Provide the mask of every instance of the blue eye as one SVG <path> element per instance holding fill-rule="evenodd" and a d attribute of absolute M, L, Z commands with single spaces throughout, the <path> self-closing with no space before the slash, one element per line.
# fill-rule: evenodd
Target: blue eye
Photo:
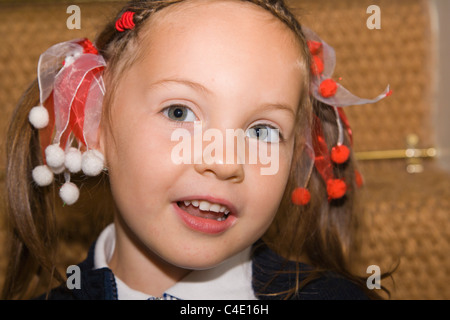
<path fill-rule="evenodd" d="M 280 135 L 279 129 L 273 127 L 269 125 L 257 125 L 253 127 L 252 127 L 247 130 L 247 137 L 252 138 L 267 142 L 274 143 L 278 143 L 280 140 L 281 133 Z"/>
<path fill-rule="evenodd" d="M 197 118 L 192 110 L 187 107 L 183 105 L 177 104 L 175 104 L 168 107 L 163 110 L 163 114 L 170 119 L 175 121 L 186 122 L 193 122 L 197 120 Z"/>

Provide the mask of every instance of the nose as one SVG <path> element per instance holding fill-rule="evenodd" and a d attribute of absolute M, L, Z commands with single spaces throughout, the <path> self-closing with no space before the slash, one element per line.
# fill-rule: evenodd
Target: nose
<path fill-rule="evenodd" d="M 211 152 L 211 145 L 209 145 L 203 141 L 202 155 L 198 154 L 196 159 L 194 159 L 194 167 L 197 172 L 202 175 L 209 175 L 214 176 L 218 179 L 235 183 L 239 183 L 243 181 L 245 176 L 244 164 L 245 158 L 245 142 L 243 144 L 236 143 L 234 139 L 227 139 L 225 134 L 221 140 L 221 146 L 217 145 L 213 152 Z M 218 134 L 219 130 L 215 133 Z"/>
<path fill-rule="evenodd" d="M 203 161 L 199 163 L 194 164 L 195 169 L 199 174 L 204 175 L 209 175 L 214 176 L 218 179 L 226 181 L 230 181 L 234 183 L 239 183 L 243 181 L 245 176 L 243 165 L 235 162 L 233 163 L 225 163 L 221 160 L 210 163 Z"/>

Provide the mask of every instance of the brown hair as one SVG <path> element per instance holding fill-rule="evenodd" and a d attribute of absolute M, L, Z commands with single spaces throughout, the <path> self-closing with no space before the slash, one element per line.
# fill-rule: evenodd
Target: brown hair
<path fill-rule="evenodd" d="M 55 185 L 43 188 L 33 185 L 30 173 L 34 167 L 42 163 L 38 132 L 32 128 L 28 122 L 28 114 L 31 108 L 39 103 L 39 89 L 36 80 L 31 85 L 20 100 L 14 114 L 8 131 L 7 148 L 7 165 L 6 184 L 8 196 L 7 203 L 11 231 L 9 240 L 10 256 L 5 283 L 2 294 L 4 299 L 33 297 L 38 289 L 50 289 L 55 279 L 60 282 L 64 282 L 64 277 L 56 270 L 57 261 L 56 257 L 58 246 L 55 197 Z M 356 217 L 353 210 L 356 188 L 353 182 L 344 199 L 329 202 L 326 196 L 325 185 L 319 174 L 314 169 L 308 186 L 312 195 L 312 200 L 306 207 L 293 206 L 289 196 L 297 184 L 294 174 L 291 174 L 279 211 L 272 225 L 264 237 L 265 242 L 280 255 L 298 261 L 306 257 L 315 270 L 308 279 L 313 280 L 326 270 L 337 272 L 365 288 L 365 283 L 350 271 L 349 262 L 353 240 L 352 235 L 356 226 Z M 118 76 L 129 66 L 140 58 L 135 49 L 139 42 L 139 32 L 154 13 L 185 0 L 130 1 L 102 31 L 96 41 L 96 46 L 107 62 L 108 67 L 105 72 L 105 84 L 108 89 L 104 101 L 104 106 L 108 106 L 112 103 Z M 304 127 L 312 118 L 313 112 L 322 120 L 326 141 L 335 141 L 337 132 L 336 121 L 331 108 L 318 102 L 311 103 L 308 93 L 309 87 L 309 53 L 305 37 L 298 21 L 282 0 L 246 0 L 269 11 L 293 31 L 298 41 L 303 59 L 303 70 L 306 75 L 302 90 L 303 95 L 298 114 L 298 128 Z M 134 21 L 136 25 L 135 29 L 120 33 L 114 27 L 115 22 L 125 10 L 135 12 Z M 336 173 L 348 182 L 354 181 L 354 161 L 352 157 L 346 164 L 335 167 Z M 303 148 L 302 133 L 299 129 L 296 142 L 299 151 Z M 299 289 L 296 285 L 288 292 L 279 293 L 284 297 L 289 297 Z M 103 121 L 109 121 L 109 108 L 104 108 Z M 294 159 L 291 171 L 295 170 L 299 160 Z"/>
<path fill-rule="evenodd" d="M 348 189 L 344 197 L 329 201 L 325 183 L 319 172 L 313 167 L 308 185 L 311 196 L 310 202 L 304 206 L 294 205 L 291 200 L 291 193 L 298 186 L 294 172 L 295 164 L 291 169 L 291 174 L 279 209 L 273 223 L 263 238 L 268 246 L 280 255 L 294 261 L 305 262 L 312 266 L 314 270 L 301 270 L 300 264 L 297 265 L 297 280 L 301 272 L 305 273 L 306 279 L 287 291 L 275 293 L 286 299 L 292 297 L 304 286 L 331 271 L 349 280 L 357 285 L 372 299 L 382 299 L 380 295 L 367 287 L 365 278 L 354 273 L 351 263 L 357 255 L 359 250 L 356 234 L 358 227 L 358 187 L 356 181 L 356 163 L 352 153 L 349 160 L 343 164 L 333 164 L 334 174 L 345 181 Z M 332 107 L 318 101 L 312 100 L 313 112 L 320 119 L 325 139 L 330 147 L 336 143 L 338 131 L 336 121 L 336 115 Z M 350 147 L 349 136 L 345 135 L 344 144 Z M 384 273 L 381 278 L 389 277 L 392 273 Z M 280 274 L 274 274 L 273 281 Z M 388 289 L 382 288 L 389 296 Z"/>

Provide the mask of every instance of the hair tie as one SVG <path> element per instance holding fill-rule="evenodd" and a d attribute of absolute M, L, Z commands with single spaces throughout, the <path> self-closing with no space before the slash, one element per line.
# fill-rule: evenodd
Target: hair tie
<path fill-rule="evenodd" d="M 98 138 L 97 133 L 101 119 L 103 98 L 105 90 L 102 75 L 106 62 L 89 39 L 79 39 L 55 44 L 40 56 L 38 64 L 38 78 L 40 94 L 40 105 L 33 107 L 29 114 L 29 121 L 39 132 L 44 164 L 33 168 L 32 177 L 36 184 L 42 187 L 50 185 L 53 181 L 53 175 L 64 173 L 65 182 L 60 190 L 59 194 L 65 204 L 70 205 L 76 202 L 79 196 L 79 191 L 75 185 L 70 182 L 70 174 L 81 171 L 88 176 L 94 176 L 100 174 L 104 167 L 104 157 L 100 152 L 94 149 L 98 144 Z M 77 148 L 71 146 L 76 142 Z"/>
<path fill-rule="evenodd" d="M 134 29 L 135 25 L 133 19 L 135 12 L 129 11 L 125 11 L 121 16 L 116 22 L 115 25 L 116 30 L 118 30 L 120 32 L 124 32 L 125 30 L 129 30 Z"/>

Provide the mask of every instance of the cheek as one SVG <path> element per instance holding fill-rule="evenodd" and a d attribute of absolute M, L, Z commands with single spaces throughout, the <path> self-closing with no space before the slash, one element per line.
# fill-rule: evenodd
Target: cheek
<path fill-rule="evenodd" d="M 133 119 L 127 123 L 129 119 L 123 118 L 117 121 L 113 127 L 114 137 L 106 147 L 106 154 L 112 190 L 120 211 L 124 213 L 135 210 L 139 211 L 157 206 L 158 201 L 163 195 L 163 190 L 167 190 L 173 182 L 171 178 L 176 177 L 178 168 L 171 161 L 172 142 L 170 140 L 170 132 L 159 128 L 157 122 L 143 116 L 140 120 Z M 127 208 L 120 208 L 121 204 L 126 204 Z"/>
<path fill-rule="evenodd" d="M 292 146 L 289 146 L 281 148 L 278 164 L 278 169 L 275 174 L 267 175 L 261 175 L 261 167 L 255 166 L 248 168 L 246 177 L 248 185 L 248 189 L 249 201 L 251 198 L 252 208 L 249 212 L 253 219 L 258 219 L 266 228 L 270 224 L 278 210 L 281 201 L 289 178 L 292 155 Z"/>

